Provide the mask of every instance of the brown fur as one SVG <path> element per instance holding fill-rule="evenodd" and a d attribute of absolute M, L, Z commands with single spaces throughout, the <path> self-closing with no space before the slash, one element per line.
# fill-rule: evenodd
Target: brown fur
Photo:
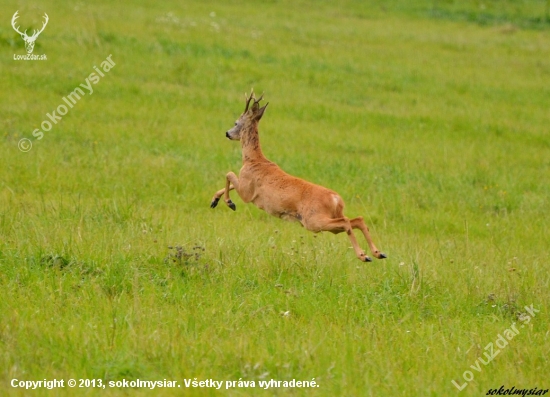
<path fill-rule="evenodd" d="M 229 196 L 229 192 L 234 189 L 245 203 L 251 202 L 259 208 L 274 216 L 287 220 L 300 222 L 306 229 L 315 232 L 328 231 L 335 234 L 346 232 L 358 258 L 363 261 L 370 261 L 370 259 L 359 246 L 352 229 L 359 229 L 366 239 L 372 254 L 377 258 L 382 259 L 387 257 L 377 249 L 373 242 L 368 229 L 361 217 L 350 219 L 344 216 L 344 203 L 340 196 L 334 191 L 288 174 L 282 170 L 274 163 L 265 158 L 261 150 L 258 132 L 258 124 L 267 106 L 259 107 L 260 98 L 256 100 L 253 93 L 247 98 L 245 111 L 236 122 L 234 127 L 225 134 L 228 138 L 241 141 L 243 164 L 238 177 L 233 172 L 229 172 L 226 177 L 226 187 L 216 192 L 211 203 L 213 209 L 223 194 L 225 201 L 232 210 L 236 208 Z M 250 102 L 254 101 L 250 109 Z"/>

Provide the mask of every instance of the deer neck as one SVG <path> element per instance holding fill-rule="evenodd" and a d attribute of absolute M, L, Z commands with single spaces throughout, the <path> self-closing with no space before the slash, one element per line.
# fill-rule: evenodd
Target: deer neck
<path fill-rule="evenodd" d="M 265 156 L 264 156 L 260 146 L 258 130 L 258 122 L 249 125 L 243 133 L 241 139 L 242 151 L 242 155 L 243 163 L 250 161 L 257 161 L 266 160 Z"/>

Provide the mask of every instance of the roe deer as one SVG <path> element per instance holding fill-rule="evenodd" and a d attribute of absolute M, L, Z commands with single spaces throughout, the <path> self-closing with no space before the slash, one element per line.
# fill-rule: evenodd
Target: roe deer
<path fill-rule="evenodd" d="M 283 219 L 300 222 L 306 229 L 315 232 L 328 231 L 335 234 L 346 232 L 358 258 L 362 261 L 368 262 L 372 261 L 359 246 L 352 229 L 360 229 L 366 239 L 373 255 L 380 260 L 387 256 L 379 251 L 373 243 L 369 230 L 361 217 L 350 219 L 343 215 L 344 202 L 336 192 L 286 173 L 263 155 L 259 142 L 258 125 L 267 107 L 267 103 L 261 108 L 259 104 L 263 95 L 256 99 L 252 91 L 246 99 L 246 109 L 231 129 L 226 132 L 227 139 L 241 141 L 243 165 L 238 178 L 232 171 L 226 175 L 226 187 L 215 193 L 211 203 L 211 208 L 215 208 L 223 194 L 224 201 L 232 210 L 236 210 L 236 205 L 230 200 L 229 192 L 234 189 L 245 203 L 252 202 L 259 208 L 270 214 Z"/>

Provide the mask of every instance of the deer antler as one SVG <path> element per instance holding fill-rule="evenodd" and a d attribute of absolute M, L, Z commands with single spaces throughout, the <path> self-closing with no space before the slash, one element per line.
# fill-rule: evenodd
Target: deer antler
<path fill-rule="evenodd" d="M 254 103 L 255 105 L 259 105 L 259 103 L 263 98 L 263 94 L 264 96 L 263 92 L 260 97 L 257 99 L 254 98 Z"/>
<path fill-rule="evenodd" d="M 48 15 L 45 13 L 44 17 L 43 17 L 45 20 L 41 29 L 37 31 L 37 30 L 34 31 L 33 36 L 33 37 L 37 37 L 45 28 L 48 23 L 49 19 Z"/>
<path fill-rule="evenodd" d="M 251 92 L 250 97 L 247 97 L 246 93 L 245 92 L 245 96 L 246 104 L 244 113 L 245 112 L 248 110 L 250 103 L 254 98 L 255 100 L 253 90 L 252 88 Z"/>
<path fill-rule="evenodd" d="M 21 32 L 18 27 L 17 28 L 15 24 L 18 17 L 19 18 L 18 14 L 18 9 L 13 16 L 12 19 L 11 23 L 14 30 L 22 36 L 27 36 L 26 33 L 26 29 L 25 32 Z"/>
<path fill-rule="evenodd" d="M 16 12 L 13 16 L 11 21 L 13 29 L 22 36 L 26 37 L 27 38 L 36 38 L 45 28 L 49 20 L 49 16 L 45 13 L 44 17 L 43 17 L 45 20 L 41 29 L 39 30 L 34 30 L 34 31 L 33 35 L 29 37 L 26 33 L 27 29 L 23 32 L 20 31 L 18 26 L 16 26 L 16 21 L 19 17 L 18 12 L 17 10 Z"/>

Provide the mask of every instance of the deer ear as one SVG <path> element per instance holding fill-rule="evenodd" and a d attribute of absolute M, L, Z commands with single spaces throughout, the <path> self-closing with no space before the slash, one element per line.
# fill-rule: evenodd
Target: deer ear
<path fill-rule="evenodd" d="M 266 103 L 264 106 L 259 109 L 255 117 L 255 119 L 259 121 L 262 117 L 265 110 L 269 103 Z"/>

